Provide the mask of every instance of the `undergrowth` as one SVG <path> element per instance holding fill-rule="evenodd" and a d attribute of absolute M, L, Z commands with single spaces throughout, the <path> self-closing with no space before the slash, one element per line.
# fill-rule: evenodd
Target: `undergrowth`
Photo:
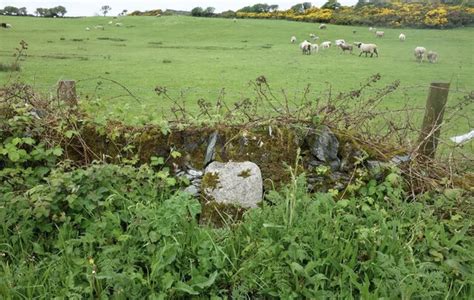
<path fill-rule="evenodd" d="M 290 181 L 283 188 L 266 192 L 265 200 L 260 208 L 247 211 L 242 219 L 217 228 L 200 224 L 201 202 L 180 190 L 182 183 L 165 164 L 166 158 L 154 157 L 150 163 L 141 164 L 135 159 L 124 159 L 114 165 L 98 159 L 82 165 L 64 158 L 63 147 L 74 138 L 84 153 L 88 149 L 80 135 L 88 116 L 79 111 L 39 99 L 28 86 L 18 85 L 4 92 L 0 107 L 0 247 L 0 297 L 7 299 L 27 298 L 174 299 L 204 298 L 223 299 L 323 299 L 328 298 L 359 299 L 394 298 L 471 299 L 473 294 L 473 267 L 474 255 L 472 190 L 462 189 L 444 172 L 439 177 L 429 177 L 432 169 L 442 169 L 433 164 L 430 169 L 420 163 L 417 170 L 420 176 L 408 177 L 406 170 L 393 166 L 386 172 L 371 177 L 360 168 L 354 169 L 353 180 L 342 192 L 310 193 L 297 157 L 295 166 L 288 170 Z M 283 121 L 297 117 L 302 122 L 344 124 L 349 117 L 329 103 L 319 108 L 304 104 L 299 111 L 284 110 L 279 119 Z M 258 105 L 241 103 L 243 114 L 227 109 L 227 116 L 237 115 L 251 122 L 264 122 L 255 114 L 245 115 Z M 273 97 L 263 76 L 254 83 L 259 99 L 266 102 Z M 415 190 L 408 187 L 412 178 L 435 182 L 427 189 Z M 177 120 L 190 120 L 189 114 L 177 102 L 174 112 Z M 226 109 L 221 106 L 211 107 L 202 101 L 202 115 L 214 115 L 213 109 Z M 360 96 L 354 91 L 350 94 L 337 96 L 336 100 Z M 112 122 L 100 128 L 118 133 Z M 162 88 L 156 91 L 166 96 L 166 90 Z M 356 116 L 361 119 L 369 113 Z"/>
<path fill-rule="evenodd" d="M 472 294 L 474 249 L 471 214 L 460 209 L 447 216 L 439 215 L 437 211 L 450 211 L 460 203 L 460 196 L 437 194 L 416 202 L 405 202 L 403 189 L 388 179 L 369 182 L 350 198 L 337 201 L 332 194 L 307 194 L 304 175 L 294 177 L 294 181 L 282 191 L 270 191 L 262 208 L 247 212 L 242 221 L 219 229 L 197 225 L 201 207 L 199 201 L 173 188 L 175 184 L 166 173 L 153 171 L 147 164 L 140 167 L 95 164 L 86 168 L 72 169 L 66 163 L 52 171 L 42 184 L 27 187 L 23 193 L 7 185 L 0 186 L 1 204 L 0 215 L 2 220 L 0 240 L 0 294 L 2 298 L 146 298 L 189 298 L 193 296 L 221 298 L 283 298 L 287 299 L 356 298 L 461 298 L 468 299 Z"/>

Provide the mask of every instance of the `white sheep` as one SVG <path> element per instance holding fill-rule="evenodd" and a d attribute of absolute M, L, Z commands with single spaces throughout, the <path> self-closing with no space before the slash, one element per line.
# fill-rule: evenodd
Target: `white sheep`
<path fill-rule="evenodd" d="M 311 32 L 310 36 L 312 40 L 318 40 L 319 38 L 319 37 L 312 33 Z"/>
<path fill-rule="evenodd" d="M 359 42 L 355 42 L 357 43 L 354 43 L 360 50 L 361 51 L 359 55 L 359 58 L 364 52 L 366 55 L 370 53 L 372 58 L 375 53 L 378 58 L 377 44 L 366 44 Z"/>
<path fill-rule="evenodd" d="M 310 55 L 311 53 L 312 47 L 311 43 L 310 43 L 306 40 L 304 40 L 299 46 L 302 51 L 303 55 Z"/>
<path fill-rule="evenodd" d="M 343 39 L 337 39 L 336 41 L 335 39 L 335 44 L 336 46 L 340 46 L 342 44 L 346 44 L 345 40 Z"/>
<path fill-rule="evenodd" d="M 111 25 L 113 24 L 113 21 L 109 21 L 108 24 Z"/>
<path fill-rule="evenodd" d="M 401 33 L 399 36 L 399 40 L 402 42 L 403 42 L 407 39 L 406 38 L 405 34 Z"/>
<path fill-rule="evenodd" d="M 318 53 L 319 51 L 319 46 L 316 44 L 311 44 L 311 52 L 314 53 Z"/>
<path fill-rule="evenodd" d="M 100 25 L 96 25 L 94 28 L 98 30 L 104 30 L 104 26 Z"/>
<path fill-rule="evenodd" d="M 376 31 L 375 33 L 376 37 L 381 38 L 384 36 L 384 31 Z"/>
<path fill-rule="evenodd" d="M 319 25 L 319 29 L 324 30 L 322 29 L 327 29 L 327 25 L 323 23 Z"/>
<path fill-rule="evenodd" d="M 423 61 L 425 53 L 426 53 L 426 48 L 424 47 L 419 46 L 415 48 L 414 53 L 416 59 L 421 63 Z"/>
<path fill-rule="evenodd" d="M 427 54 L 427 58 L 430 63 L 436 63 L 436 62 L 438 58 L 438 53 L 433 51 L 429 51 Z"/>
<path fill-rule="evenodd" d="M 374 27 L 369 27 L 369 31 L 370 31 L 373 32 L 371 31 L 376 31 L 376 28 Z"/>
<path fill-rule="evenodd" d="M 322 43 L 321 43 L 320 47 L 323 49 L 327 49 L 331 47 L 332 43 L 330 41 L 326 41 Z"/>
<path fill-rule="evenodd" d="M 90 28 L 88 27 L 85 28 L 86 31 L 90 31 Z"/>
<path fill-rule="evenodd" d="M 291 43 L 295 43 L 297 40 L 298 39 L 294 36 L 292 36 L 290 40 Z"/>

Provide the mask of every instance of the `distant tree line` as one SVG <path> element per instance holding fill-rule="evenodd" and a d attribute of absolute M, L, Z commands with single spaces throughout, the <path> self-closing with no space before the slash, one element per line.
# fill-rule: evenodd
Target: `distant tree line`
<path fill-rule="evenodd" d="M 215 8 L 213 7 L 208 7 L 205 9 L 204 9 L 200 7 L 196 7 L 191 10 L 191 15 L 197 17 L 210 17 L 215 16 Z"/>
<path fill-rule="evenodd" d="M 0 15 L 17 16 L 27 16 L 27 11 L 26 7 L 16 8 L 18 7 L 10 6 L 5 6 L 4 9 L 0 9 Z"/>
<path fill-rule="evenodd" d="M 49 8 L 37 8 L 35 12 L 35 15 L 39 17 L 64 17 L 64 16 L 67 12 L 66 8 L 63 6 L 55 6 L 57 7 Z"/>
<path fill-rule="evenodd" d="M 39 17 L 64 17 L 64 16 L 67 12 L 66 8 L 63 6 L 55 6 L 57 7 L 49 8 L 37 8 L 35 11 L 35 15 Z M 18 7 L 10 6 L 5 6 L 4 9 L 0 9 L 0 15 L 17 16 L 27 16 L 29 15 L 27 11 L 26 7 L 16 8 Z"/>

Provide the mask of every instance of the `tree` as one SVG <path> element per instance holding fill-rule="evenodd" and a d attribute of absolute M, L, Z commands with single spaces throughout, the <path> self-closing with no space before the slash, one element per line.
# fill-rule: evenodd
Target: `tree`
<path fill-rule="evenodd" d="M 277 11 L 279 7 L 279 5 L 273 4 L 275 5 L 270 5 L 270 11 Z"/>
<path fill-rule="evenodd" d="M 104 18 L 107 14 L 112 8 L 108 5 L 103 5 L 101 8 L 101 10 L 104 16 Z"/>
<path fill-rule="evenodd" d="M 200 7 L 196 7 L 191 10 L 191 15 L 194 16 L 198 17 L 203 16 L 203 12 L 204 12 L 202 8 Z"/>
<path fill-rule="evenodd" d="M 215 8 L 213 7 L 208 7 L 204 10 L 203 15 L 203 16 L 208 17 L 210 17 L 214 15 Z"/>
<path fill-rule="evenodd" d="M 333 10 L 337 9 L 342 5 L 336 0 L 330 0 L 324 4 L 321 8 L 326 9 L 333 9 Z"/>
<path fill-rule="evenodd" d="M 126 9 L 124 9 L 120 14 L 119 12 L 119 16 L 125 16 L 127 14 L 128 10 Z"/>
<path fill-rule="evenodd" d="M 60 17 L 64 17 L 64 16 L 67 12 L 65 7 L 63 6 L 58 6 L 56 7 L 55 7 L 51 10 L 54 10 L 55 15 Z"/>
<path fill-rule="evenodd" d="M 18 15 L 21 16 L 26 16 L 27 14 L 27 9 L 26 7 L 22 7 L 18 9 Z"/>

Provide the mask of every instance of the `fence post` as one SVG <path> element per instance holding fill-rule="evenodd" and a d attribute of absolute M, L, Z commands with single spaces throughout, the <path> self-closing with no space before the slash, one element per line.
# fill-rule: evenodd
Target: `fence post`
<path fill-rule="evenodd" d="M 419 153 L 429 157 L 434 158 L 440 133 L 440 125 L 442 124 L 444 113 L 449 91 L 450 83 L 442 82 L 432 82 L 430 86 L 429 92 L 426 104 L 425 113 L 423 121 L 422 128 L 418 141 L 419 147 Z"/>
<path fill-rule="evenodd" d="M 75 84 L 77 83 L 73 80 L 60 80 L 58 83 L 57 92 L 58 100 L 63 101 L 70 106 L 73 107 L 77 106 L 77 100 L 76 89 Z"/>

